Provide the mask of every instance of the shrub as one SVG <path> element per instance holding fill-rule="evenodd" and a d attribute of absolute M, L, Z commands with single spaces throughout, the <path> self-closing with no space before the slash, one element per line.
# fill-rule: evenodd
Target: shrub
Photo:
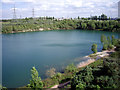
<path fill-rule="evenodd" d="M 73 63 L 69 65 L 65 68 L 65 73 L 69 73 L 69 72 L 73 73 L 77 71 L 77 68 L 76 67 Z"/>
<path fill-rule="evenodd" d="M 97 44 L 93 44 L 91 50 L 94 52 L 92 53 L 97 53 Z"/>

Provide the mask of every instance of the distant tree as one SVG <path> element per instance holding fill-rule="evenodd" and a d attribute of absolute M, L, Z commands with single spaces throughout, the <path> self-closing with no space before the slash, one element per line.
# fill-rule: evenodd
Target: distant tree
<path fill-rule="evenodd" d="M 81 23 L 81 25 L 82 29 L 86 29 L 87 28 L 87 24 L 85 23 Z"/>
<path fill-rule="evenodd" d="M 101 15 L 101 20 L 107 20 L 107 16 L 104 14 Z"/>
<path fill-rule="evenodd" d="M 102 27 L 102 25 L 100 21 L 98 23 L 98 28 L 101 29 Z"/>
<path fill-rule="evenodd" d="M 79 15 L 78 18 L 79 19 L 80 19 Z"/>
<path fill-rule="evenodd" d="M 113 49 L 115 47 L 111 44 L 112 43 L 108 44 L 108 49 Z"/>
<path fill-rule="evenodd" d="M 101 36 L 101 42 L 102 44 L 107 43 L 107 39 L 105 35 L 103 33 Z"/>
<path fill-rule="evenodd" d="M 42 78 L 38 77 L 38 72 L 34 66 L 31 70 L 31 74 L 32 78 L 30 81 L 30 87 L 33 88 L 38 88 L 42 89 L 43 88 L 43 84 L 41 79 Z"/>
<path fill-rule="evenodd" d="M 108 45 L 109 44 L 105 43 L 103 45 L 103 50 L 107 50 L 108 49 Z"/>
<path fill-rule="evenodd" d="M 12 29 L 12 31 L 16 31 L 15 26 L 13 26 Z"/>
<path fill-rule="evenodd" d="M 109 44 L 111 44 L 111 40 L 109 36 L 107 38 Z"/>
<path fill-rule="evenodd" d="M 116 42 L 115 37 L 116 36 L 112 35 L 112 45 L 115 45 Z"/>
<path fill-rule="evenodd" d="M 91 19 L 93 20 L 97 20 L 97 16 L 92 16 Z"/>
<path fill-rule="evenodd" d="M 101 20 L 101 17 L 99 15 L 98 19 Z"/>
<path fill-rule="evenodd" d="M 97 53 L 97 44 L 93 44 L 91 50 L 94 52 L 92 53 Z"/>
<path fill-rule="evenodd" d="M 96 27 L 95 23 L 91 23 L 91 29 L 93 29 L 93 31 Z"/>

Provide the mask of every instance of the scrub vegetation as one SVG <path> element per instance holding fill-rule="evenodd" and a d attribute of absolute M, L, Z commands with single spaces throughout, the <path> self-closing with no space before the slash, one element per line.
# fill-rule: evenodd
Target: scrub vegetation
<path fill-rule="evenodd" d="M 93 16 L 89 18 L 81 18 L 77 17 L 79 18 L 63 19 L 59 19 L 52 17 L 46 17 L 32 18 L 18 19 L 2 20 L 2 33 L 9 33 L 26 32 L 36 31 L 51 30 L 67 30 L 74 29 L 91 30 L 96 30 L 107 31 L 116 32 L 120 32 L 120 26 L 119 19 L 115 20 L 111 20 L 111 18 L 108 18 L 106 15 L 102 14 L 103 15 L 96 17 L 98 16 Z"/>

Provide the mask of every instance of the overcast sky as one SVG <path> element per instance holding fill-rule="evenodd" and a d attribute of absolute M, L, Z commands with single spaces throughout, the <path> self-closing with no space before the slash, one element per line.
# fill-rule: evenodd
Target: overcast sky
<path fill-rule="evenodd" d="M 27 17 L 32 17 L 32 9 L 34 8 L 35 17 L 46 16 L 53 16 L 58 18 L 59 17 L 63 17 L 68 18 L 81 16 L 79 17 L 87 17 L 97 15 L 97 16 L 102 14 L 103 13 L 107 15 L 107 16 L 114 17 L 118 17 L 118 1 L 120 0 L 4 0 L 0 1 L 1 2 L 2 2 L 2 9 L 0 9 L 0 13 L 2 13 L 2 17 L 1 15 L 0 18 L 6 19 L 11 18 L 13 18 L 13 8 L 15 3 L 16 10 L 16 14 L 17 18 L 20 18 L 20 14 L 22 18 Z"/>

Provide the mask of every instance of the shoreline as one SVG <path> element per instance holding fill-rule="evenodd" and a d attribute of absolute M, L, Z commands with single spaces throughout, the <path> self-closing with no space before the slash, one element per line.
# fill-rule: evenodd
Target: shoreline
<path fill-rule="evenodd" d="M 114 50 L 115 48 L 111 50 L 106 50 L 99 52 L 98 52 L 95 54 L 91 54 L 87 56 L 85 56 L 88 60 L 84 62 L 85 61 L 83 61 L 78 64 L 77 63 L 77 68 L 81 68 L 86 66 L 96 61 L 97 60 L 110 55 L 112 53 L 116 51 Z"/>
<path fill-rule="evenodd" d="M 31 29 L 23 30 L 13 31 L 6 33 L 1 32 L 0 34 L 10 34 L 19 33 L 32 32 L 38 32 L 45 31 L 58 30 L 74 30 L 72 29 L 77 30 L 85 30 L 83 29 L 70 28 L 58 28 L 54 29 L 48 28 L 47 29 L 43 28 L 38 28 L 40 29 Z M 106 31 L 104 30 L 94 29 L 96 30 L 92 30 L 95 31 Z M 90 29 L 85 29 L 88 30 Z"/>
<path fill-rule="evenodd" d="M 68 29 L 62 28 L 50 29 L 51 28 L 44 29 L 46 28 L 41 28 L 37 29 L 33 29 L 23 30 L 13 31 L 6 33 L 1 32 L 1 34 L 10 34 L 19 33 L 32 32 L 38 32 L 45 31 L 58 30 L 72 30 L 74 28 L 66 28 Z M 77 30 L 76 28 L 75 30 Z"/>
<path fill-rule="evenodd" d="M 115 52 L 115 48 L 111 50 L 106 50 L 99 52 L 98 52 L 94 54 L 91 54 L 83 57 L 87 58 L 87 61 L 83 61 L 78 64 L 77 63 L 77 68 L 81 68 L 86 66 L 96 61 L 97 60 L 110 55 L 111 53 Z M 49 89 L 58 88 L 59 85 L 54 85 L 54 86 Z"/>

